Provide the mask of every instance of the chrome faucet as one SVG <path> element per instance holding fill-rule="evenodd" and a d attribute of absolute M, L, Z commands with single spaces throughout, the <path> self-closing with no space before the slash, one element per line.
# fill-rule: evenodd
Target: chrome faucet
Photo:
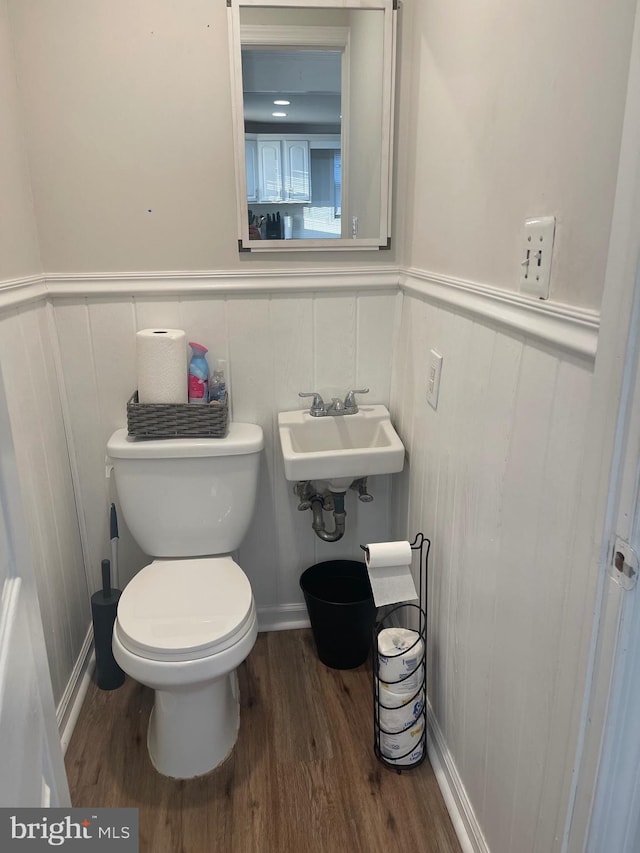
<path fill-rule="evenodd" d="M 309 414 L 314 417 L 331 416 L 339 416 L 356 414 L 359 410 L 355 397 L 356 394 L 361 394 L 368 393 L 370 389 L 350 390 L 346 395 L 344 401 L 339 398 L 333 397 L 330 404 L 326 405 L 318 392 L 299 392 L 299 397 L 314 397 L 309 410 Z"/>
<path fill-rule="evenodd" d="M 327 412 L 324 402 L 320 394 L 316 392 L 299 392 L 299 396 L 303 398 L 306 397 L 314 397 L 309 411 L 309 415 L 316 417 L 325 416 Z"/>
<path fill-rule="evenodd" d="M 327 407 L 327 414 L 334 416 L 338 416 L 346 414 L 346 408 L 344 402 L 340 398 L 332 397 L 332 401 Z"/>
<path fill-rule="evenodd" d="M 350 390 L 347 394 L 344 401 L 344 409 L 343 414 L 354 414 L 358 412 L 358 406 L 355 397 L 356 394 L 360 394 L 369 393 L 369 388 L 357 390 Z"/>

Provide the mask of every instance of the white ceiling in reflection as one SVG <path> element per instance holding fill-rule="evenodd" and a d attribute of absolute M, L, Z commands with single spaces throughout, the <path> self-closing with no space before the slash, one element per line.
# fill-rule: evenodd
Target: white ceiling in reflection
<path fill-rule="evenodd" d="M 339 125 L 341 110 L 341 52 L 328 50 L 284 49 L 254 49 L 243 47 L 242 54 L 244 116 L 247 123 L 274 124 L 274 131 L 280 123 L 290 124 Z M 277 99 L 290 100 L 290 105 L 277 107 L 273 102 Z M 271 115 L 275 111 L 287 112 L 286 117 L 276 118 Z"/>

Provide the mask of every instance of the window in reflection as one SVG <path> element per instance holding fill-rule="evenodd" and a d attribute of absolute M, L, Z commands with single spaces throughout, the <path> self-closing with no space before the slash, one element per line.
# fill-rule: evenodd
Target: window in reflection
<path fill-rule="evenodd" d="M 302 227 L 300 236 L 307 239 L 318 238 L 339 237 L 341 233 L 340 206 L 340 172 L 341 152 L 328 149 L 319 149 L 312 152 L 311 160 L 312 202 L 311 206 L 304 208 Z"/>

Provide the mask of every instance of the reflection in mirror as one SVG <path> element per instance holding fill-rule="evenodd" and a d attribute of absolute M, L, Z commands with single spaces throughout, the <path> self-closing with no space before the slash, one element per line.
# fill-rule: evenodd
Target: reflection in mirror
<path fill-rule="evenodd" d="M 342 55 L 340 51 L 291 48 L 264 50 L 245 45 L 242 50 L 243 94 L 248 213 L 250 236 L 254 239 L 323 239 L 341 236 L 341 79 Z"/>
<path fill-rule="evenodd" d="M 262 0 L 247 0 L 232 9 L 233 62 L 237 184 L 240 203 L 239 227 L 240 249 L 261 250 L 299 248 L 388 248 L 389 231 L 390 147 L 394 25 L 390 0 L 342 0 L 340 8 L 329 8 L 331 0 L 309 0 L 304 8 L 278 8 L 275 0 L 267 7 Z"/>

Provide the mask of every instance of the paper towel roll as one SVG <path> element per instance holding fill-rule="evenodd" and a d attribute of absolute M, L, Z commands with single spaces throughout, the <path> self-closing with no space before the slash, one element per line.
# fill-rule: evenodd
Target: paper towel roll
<path fill-rule="evenodd" d="M 415 690 L 420 686 L 418 679 L 419 670 L 424 654 L 424 645 L 418 633 L 414 630 L 396 627 L 383 629 L 378 635 L 378 674 L 380 679 L 398 693 L 396 682 L 408 682 L 411 677 L 415 679 Z"/>
<path fill-rule="evenodd" d="M 414 600 L 418 597 L 410 568 L 412 554 L 411 547 L 408 541 L 393 541 L 368 544 L 365 549 L 365 561 L 376 606 Z"/>
<path fill-rule="evenodd" d="M 186 333 L 176 329 L 142 329 L 136 335 L 138 399 L 140 403 L 168 403 L 179 404 L 188 402 Z"/>

